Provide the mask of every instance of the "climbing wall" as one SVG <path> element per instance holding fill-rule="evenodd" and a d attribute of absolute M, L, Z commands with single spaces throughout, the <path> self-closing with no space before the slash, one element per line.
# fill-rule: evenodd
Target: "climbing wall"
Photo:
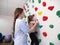
<path fill-rule="evenodd" d="M 38 37 L 39 41 L 39 45 L 60 45 L 60 0 L 28 0 L 25 4 L 23 8 L 24 8 L 24 12 L 25 12 L 24 18 L 27 19 L 28 16 L 31 15 L 35 15 L 35 18 L 38 19 L 39 23 L 38 28 L 37 26 L 38 30 L 38 34 L 39 32 Z"/>

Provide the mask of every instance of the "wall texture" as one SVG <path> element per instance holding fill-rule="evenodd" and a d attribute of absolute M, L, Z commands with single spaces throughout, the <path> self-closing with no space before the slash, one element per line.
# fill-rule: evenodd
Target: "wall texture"
<path fill-rule="evenodd" d="M 38 36 L 40 45 L 60 45 L 60 5 L 59 7 L 60 3 L 60 0 L 28 0 L 23 8 L 24 8 L 25 12 L 25 18 L 27 18 L 29 14 L 30 15 L 35 15 L 35 18 L 37 18 L 39 22 L 39 26 L 37 28 L 39 29 L 38 32 L 39 30 L 38 34 L 39 32 Z"/>

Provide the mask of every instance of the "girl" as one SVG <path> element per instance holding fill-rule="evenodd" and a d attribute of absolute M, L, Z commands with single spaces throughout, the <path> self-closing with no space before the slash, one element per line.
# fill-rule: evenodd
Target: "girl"
<path fill-rule="evenodd" d="M 27 45 L 27 33 L 29 33 L 33 32 L 34 29 L 38 23 L 36 20 L 36 22 L 29 30 L 29 28 L 26 23 L 23 19 L 24 15 L 23 9 L 21 8 L 16 8 L 15 12 L 14 13 L 14 24 L 13 28 L 14 32 L 14 45 Z"/>
<path fill-rule="evenodd" d="M 35 45 L 33 44 L 38 45 L 39 45 L 38 39 L 36 35 L 36 31 L 35 30 L 29 34 L 31 39 L 31 45 Z M 30 15 L 29 17 L 28 15 L 28 23 L 30 27 L 30 28 L 35 24 L 36 20 L 34 19 L 34 15 Z"/>

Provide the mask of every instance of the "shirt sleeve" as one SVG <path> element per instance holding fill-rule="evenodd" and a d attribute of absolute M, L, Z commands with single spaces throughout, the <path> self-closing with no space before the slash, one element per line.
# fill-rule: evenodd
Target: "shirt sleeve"
<path fill-rule="evenodd" d="M 29 31 L 29 28 L 25 22 L 20 22 L 20 27 L 21 31 L 23 31 L 26 35 Z"/>

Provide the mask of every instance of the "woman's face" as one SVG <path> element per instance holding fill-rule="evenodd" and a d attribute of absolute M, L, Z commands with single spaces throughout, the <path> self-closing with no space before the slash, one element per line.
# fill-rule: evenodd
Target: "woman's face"
<path fill-rule="evenodd" d="M 22 12 L 22 17 L 24 17 L 24 12 Z"/>
<path fill-rule="evenodd" d="M 20 17 L 23 18 L 24 16 L 24 12 L 22 12 Z"/>

